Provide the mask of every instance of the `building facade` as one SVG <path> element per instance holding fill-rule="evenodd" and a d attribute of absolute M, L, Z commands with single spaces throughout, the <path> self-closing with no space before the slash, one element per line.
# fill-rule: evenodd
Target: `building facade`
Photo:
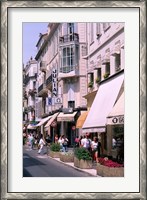
<path fill-rule="evenodd" d="M 113 119 L 109 124 L 108 119 L 109 114 L 118 100 L 122 94 L 124 90 L 124 70 L 125 66 L 124 37 L 124 23 L 87 23 L 88 47 L 88 53 L 85 57 L 88 62 L 87 75 L 88 93 L 84 96 L 87 100 L 87 105 L 89 112 L 85 121 L 82 127 L 83 133 L 90 132 L 92 137 L 96 135 L 101 139 L 103 153 L 108 155 L 112 155 L 112 138 L 116 136 L 118 131 L 120 134 L 124 134 L 124 121 L 120 119 L 120 123 L 113 123 Z M 123 112 L 117 116 L 115 116 L 117 112 L 113 113 L 114 117 L 120 118 L 124 119 L 124 109 Z M 121 107 L 125 104 L 122 100 L 121 105 L 118 106 Z"/>
<path fill-rule="evenodd" d="M 87 74 L 86 70 L 87 60 L 82 58 L 87 54 L 87 42 L 86 28 L 87 28 L 85 23 L 49 23 L 48 28 L 48 32 L 44 34 L 40 34 L 40 37 L 36 46 L 38 51 L 35 58 L 38 64 L 37 73 L 38 74 L 37 79 L 38 95 L 37 93 L 38 100 L 36 108 L 41 111 L 37 112 L 39 117 L 43 118 L 53 114 L 58 113 L 59 114 L 55 120 L 56 127 L 48 126 L 50 127 L 43 128 L 44 124 L 40 126 L 42 126 L 41 133 L 48 132 L 53 138 L 56 133 L 59 135 L 63 134 L 67 136 L 72 145 L 76 133 L 75 130 L 76 119 L 80 114 L 82 110 L 86 110 L 87 101 L 84 97 L 87 92 Z"/>
<path fill-rule="evenodd" d="M 23 120 L 27 125 L 31 124 L 35 124 L 35 100 L 37 91 L 36 88 L 37 70 L 37 64 L 36 60 L 35 60 L 31 57 L 29 61 L 28 61 L 26 65 L 23 69 Z"/>

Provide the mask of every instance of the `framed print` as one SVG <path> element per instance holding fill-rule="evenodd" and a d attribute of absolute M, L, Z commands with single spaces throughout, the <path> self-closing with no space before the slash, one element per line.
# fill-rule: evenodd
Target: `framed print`
<path fill-rule="evenodd" d="M 146 25 L 146 3 L 143 1 L 84 1 L 1 1 L 1 110 L 1 199 L 107 199 L 146 199 L 146 118 L 146 39 L 145 35 Z M 88 70 L 90 66 L 95 66 L 92 57 L 96 59 L 97 66 L 102 54 L 105 56 L 102 60 L 102 64 L 106 66 L 106 72 L 109 68 L 109 74 L 116 70 L 114 66 L 112 71 L 107 64 L 109 59 L 107 55 L 113 56 L 113 65 L 123 66 L 123 70 L 117 69 L 118 74 L 124 73 L 124 84 L 125 118 L 114 118 L 113 122 L 125 120 L 123 130 L 125 134 L 124 141 L 124 176 L 110 176 L 80 177 L 60 176 L 42 176 L 24 175 L 24 170 L 23 159 L 29 159 L 28 154 L 23 154 L 23 129 L 35 130 L 40 130 L 42 134 L 42 125 L 46 123 L 45 128 L 51 127 L 53 130 L 58 124 L 64 121 L 71 123 L 69 130 L 74 134 L 77 127 L 73 122 L 77 112 L 77 110 L 71 114 L 68 108 L 73 108 L 74 100 L 74 95 L 79 89 L 74 90 L 73 83 L 77 84 L 78 79 L 74 73 L 74 81 L 71 81 L 71 76 L 64 83 L 68 83 L 70 86 L 64 100 L 68 98 L 68 103 L 65 107 L 61 107 L 62 100 L 60 97 L 54 99 L 54 103 L 60 103 L 61 108 L 63 108 L 60 114 L 52 112 L 50 116 L 45 116 L 35 124 L 28 124 L 24 127 L 23 92 L 23 71 L 24 53 L 28 53 L 36 36 L 34 33 L 37 24 L 45 24 L 45 28 L 48 27 L 48 32 L 43 35 L 40 27 L 40 38 L 36 41 L 38 52 L 33 49 L 32 54 L 35 59 L 33 64 L 37 62 L 44 73 L 44 63 L 40 59 L 40 55 L 43 51 L 39 45 L 48 38 L 48 33 L 52 33 L 52 25 L 68 23 L 70 35 L 61 36 L 59 41 L 54 37 L 55 44 L 59 42 L 60 50 L 60 62 L 55 62 L 52 72 L 54 79 L 50 79 L 54 82 L 52 89 L 56 97 L 56 66 L 60 68 L 61 75 L 73 71 L 73 58 L 77 58 L 80 54 L 79 51 L 83 53 L 83 60 L 79 63 L 85 62 L 85 69 Z M 88 30 L 87 38 L 87 43 L 79 41 L 78 34 L 71 34 L 73 27 L 71 22 L 83 24 L 78 27 L 83 35 L 83 30 Z M 98 40 L 101 35 L 99 28 L 100 23 L 106 38 L 106 48 L 103 50 L 102 40 Z M 92 23 L 97 29 L 95 40 L 100 47 L 96 50 L 92 49 L 94 42 L 92 35 L 94 29 Z M 58 50 L 57 45 L 52 45 L 52 51 L 47 55 L 55 57 Z M 87 131 L 93 132 L 105 132 L 104 126 L 99 129 L 91 129 L 98 127 L 94 126 Z M 109 89 L 104 86 L 105 78 L 111 77 L 104 77 L 99 86 L 99 91 L 104 87 L 108 91 Z M 111 85 L 119 88 L 119 82 L 123 82 L 122 78 L 118 77 L 119 80 Z M 52 99 L 44 98 L 44 110 L 46 109 L 45 104 L 49 105 Z M 113 44 L 115 52 L 110 51 L 108 43 L 114 41 Z M 109 32 L 111 29 L 110 24 L 117 30 L 116 34 Z M 120 100 L 109 98 L 109 104 L 113 99 L 112 106 Z M 32 62 L 33 58 L 28 54 L 25 61 Z M 90 77 L 91 72 L 84 75 L 82 73 L 81 77 Z M 44 76 L 37 74 L 38 80 L 43 80 Z M 111 88 L 111 98 L 117 92 Z M 30 33 L 28 29 L 25 33 L 25 27 L 31 25 Z M 107 149 L 104 136 L 102 144 Z M 63 46 L 63 41 L 68 43 L 65 49 Z M 46 67 L 50 70 L 51 60 Z M 83 45 L 80 50 L 77 42 Z M 123 28 L 123 36 L 120 28 L 122 24 Z M 89 46 L 86 53 L 86 46 L 89 41 Z M 76 64 L 75 73 L 80 64 Z M 72 133 L 70 136 L 70 143 L 73 139 Z M 43 159 L 42 155 L 37 155 L 39 159 Z M 69 48 L 69 43 L 74 40 L 74 42 Z M 70 65 L 70 69 L 63 65 L 66 64 Z M 93 116 L 88 114 L 88 116 L 85 121 Z M 92 88 L 89 84 L 88 88 L 89 92 Z M 113 40 L 117 35 L 119 40 Z M 36 115 L 30 115 L 33 120 Z M 97 73 L 99 67 L 94 67 L 93 70 L 97 69 Z M 124 59 L 119 59 L 124 54 Z M 28 95 L 32 95 L 30 89 Z M 43 161 L 37 161 L 42 165 Z M 82 29 L 84 26 L 90 28 Z M 25 42 L 29 39 L 29 44 Z M 48 44 L 52 42 L 48 39 Z M 111 116 L 107 119 L 111 121 Z M 52 170 L 49 166 L 47 170 Z M 37 105 L 29 104 L 35 107 Z M 98 110 L 100 106 L 96 105 Z M 28 47 L 25 49 L 26 43 Z M 94 76 L 98 75 L 94 72 Z M 96 87 L 97 83 L 93 83 Z M 105 161 L 109 158 L 105 157 Z M 45 55 L 48 49 L 46 49 Z M 77 94 L 76 98 L 79 98 Z M 69 115 L 69 118 L 65 118 Z"/>

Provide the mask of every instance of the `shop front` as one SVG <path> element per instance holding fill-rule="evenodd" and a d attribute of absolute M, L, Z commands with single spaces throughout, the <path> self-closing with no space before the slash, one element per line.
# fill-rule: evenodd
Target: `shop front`
<path fill-rule="evenodd" d="M 109 130 L 109 136 L 110 140 L 108 141 L 109 149 L 109 153 L 113 158 L 117 158 L 117 153 L 118 155 L 116 142 L 121 138 L 124 142 L 124 92 L 123 92 L 118 100 L 112 109 L 112 110 L 109 114 L 107 118 L 107 126 Z M 124 149 L 124 145 L 122 148 Z"/>
<path fill-rule="evenodd" d="M 74 145 L 74 141 L 76 134 L 76 126 L 75 128 L 76 120 L 76 116 L 77 112 L 69 113 L 65 113 L 61 112 L 57 117 L 57 122 L 60 123 L 60 135 L 64 135 L 68 138 L 69 142 L 68 144 L 69 146 L 73 146 Z"/>
<path fill-rule="evenodd" d="M 110 130 L 109 124 L 107 124 L 107 118 L 109 114 L 112 110 L 119 97 L 123 87 L 124 77 L 124 70 L 122 70 L 122 71 L 101 82 L 98 90 L 92 105 L 90 109 L 87 117 L 82 127 L 82 131 L 84 134 L 89 133 L 91 133 L 91 137 L 92 139 L 95 134 L 99 137 L 101 141 L 102 149 L 103 154 L 108 155 L 110 155 L 110 142 L 112 147 L 112 140 L 110 136 L 111 135 Z"/>

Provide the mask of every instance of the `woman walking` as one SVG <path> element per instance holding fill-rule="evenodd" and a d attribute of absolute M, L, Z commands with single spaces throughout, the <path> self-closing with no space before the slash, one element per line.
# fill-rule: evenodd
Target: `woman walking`
<path fill-rule="evenodd" d="M 39 142 L 39 148 L 38 153 L 39 155 L 42 151 L 45 144 L 46 144 L 43 139 L 43 135 L 41 135 Z"/>

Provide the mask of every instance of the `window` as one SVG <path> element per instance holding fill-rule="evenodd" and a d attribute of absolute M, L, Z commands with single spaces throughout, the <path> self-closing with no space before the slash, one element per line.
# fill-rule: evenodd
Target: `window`
<path fill-rule="evenodd" d="M 108 74 L 110 74 L 110 62 L 109 62 L 105 64 L 105 72 Z"/>
<path fill-rule="evenodd" d="M 90 75 L 90 82 L 93 82 L 94 80 L 94 74 L 92 72 Z"/>
<path fill-rule="evenodd" d="M 96 30 L 97 40 L 101 35 L 101 24 L 100 23 L 96 23 Z"/>
<path fill-rule="evenodd" d="M 97 73 L 97 77 L 100 81 L 101 79 L 101 68 L 98 68 Z"/>
<path fill-rule="evenodd" d="M 68 23 L 68 34 L 74 33 L 74 23 Z"/>
<path fill-rule="evenodd" d="M 73 108 L 74 110 L 75 106 L 75 101 L 68 101 L 68 108 Z"/>
<path fill-rule="evenodd" d="M 76 45 L 69 45 L 71 46 L 67 46 L 62 48 L 61 59 L 61 65 L 60 72 L 67 73 L 71 71 L 75 70 L 75 66 L 78 65 L 79 53 L 79 47 Z"/>
<path fill-rule="evenodd" d="M 120 70 L 120 64 L 121 66 L 120 58 L 120 54 L 116 54 L 115 57 L 115 68 L 116 72 Z"/>

